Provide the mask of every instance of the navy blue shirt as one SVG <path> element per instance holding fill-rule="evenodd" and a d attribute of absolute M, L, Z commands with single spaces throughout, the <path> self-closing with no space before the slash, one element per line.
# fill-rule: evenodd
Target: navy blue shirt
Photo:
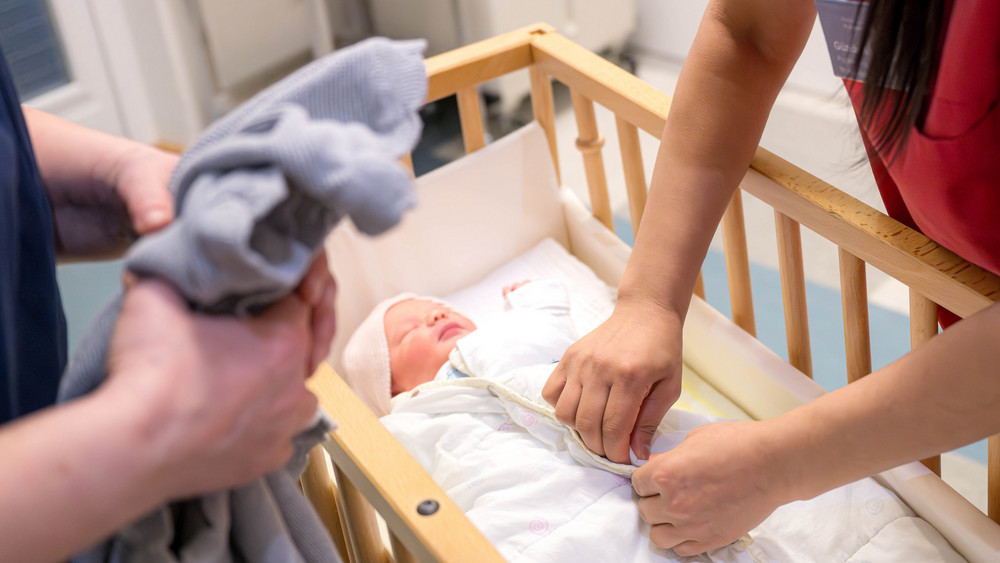
<path fill-rule="evenodd" d="M 49 204 L 46 198 L 17 96 L 3 56 L 0 51 L 0 424 L 54 403 L 60 377 L 66 363 L 66 345 L 65 322 L 55 275 L 54 232 Z"/>

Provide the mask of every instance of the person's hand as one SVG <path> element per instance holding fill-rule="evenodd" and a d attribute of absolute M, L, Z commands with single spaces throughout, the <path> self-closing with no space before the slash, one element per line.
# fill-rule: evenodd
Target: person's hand
<path fill-rule="evenodd" d="M 681 320 L 653 306 L 646 306 L 619 301 L 611 317 L 596 329 L 582 338 L 569 348 L 543 388 L 543 398 L 554 406 L 557 419 L 576 428 L 585 444 L 598 454 L 618 463 L 629 463 L 629 446 L 641 458 L 647 458 L 653 434 L 666 411 L 679 398 L 681 386 Z"/>
<path fill-rule="evenodd" d="M 70 182 L 53 182 L 59 187 L 50 187 L 47 191 L 53 211 L 58 254 L 69 257 L 90 257 L 119 254 L 137 237 L 155 231 L 167 225 L 174 217 L 173 199 L 168 189 L 168 180 L 180 157 L 151 147 L 135 143 L 111 158 L 109 163 L 94 167 L 99 170 L 90 181 Z"/>
<path fill-rule="evenodd" d="M 335 308 L 336 290 L 336 283 L 330 271 L 325 251 L 322 248 L 298 288 L 297 293 L 311 309 L 311 323 L 313 343 L 310 359 L 310 371 L 315 370 L 322 361 L 326 358 L 336 330 Z"/>
<path fill-rule="evenodd" d="M 283 466 L 293 453 L 291 438 L 306 428 L 316 412 L 317 400 L 303 385 L 312 368 L 310 357 L 315 347 L 310 333 L 311 309 L 297 293 L 287 297 L 256 317 L 245 319 L 189 313 L 185 302 L 165 283 L 149 280 L 134 283 L 126 293 L 123 307 L 111 341 L 108 356 L 109 377 L 99 391 L 117 408 L 135 411 L 135 433 L 146 446 L 136 453 L 137 462 L 147 462 L 151 480 L 166 498 L 179 498 L 238 485 Z"/>
<path fill-rule="evenodd" d="M 719 422 L 694 429 L 677 448 L 662 454 L 656 454 L 633 474 L 632 485 L 641 498 L 638 503 L 640 517 L 650 525 L 650 539 L 657 547 L 672 549 L 680 556 L 690 556 L 730 544 L 760 523 L 779 506 L 791 500 L 780 468 L 790 463 L 777 461 L 767 448 L 767 429 L 762 422 Z"/>

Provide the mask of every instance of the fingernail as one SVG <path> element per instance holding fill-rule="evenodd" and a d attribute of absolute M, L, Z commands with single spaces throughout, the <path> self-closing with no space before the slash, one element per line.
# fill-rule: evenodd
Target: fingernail
<path fill-rule="evenodd" d="M 642 452 L 642 459 L 649 459 L 650 453 L 650 447 L 649 445 L 645 445 L 641 448 Z"/>
<path fill-rule="evenodd" d="M 161 227 L 169 221 L 169 216 L 163 209 L 155 209 L 148 212 L 144 215 L 144 223 L 145 229 L 155 229 Z"/>

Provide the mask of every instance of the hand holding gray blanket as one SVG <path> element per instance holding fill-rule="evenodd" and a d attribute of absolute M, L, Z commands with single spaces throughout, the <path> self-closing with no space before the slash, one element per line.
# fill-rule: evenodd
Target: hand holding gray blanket
<path fill-rule="evenodd" d="M 126 268 L 141 276 L 154 276 L 169 281 L 196 310 L 222 314 L 251 315 L 293 291 L 307 271 L 329 230 L 345 215 L 364 233 L 377 234 L 398 223 L 403 212 L 415 203 L 408 174 L 396 161 L 414 147 L 422 127 L 416 111 L 427 93 L 421 41 L 397 42 L 374 38 L 317 61 L 267 89 L 216 123 L 182 156 L 169 185 L 176 201 L 177 219 L 165 229 L 137 241 L 126 258 Z M 317 424 L 295 440 L 296 454 L 286 468 L 233 490 L 221 491 L 159 509 L 78 558 L 82 561 L 337 561 L 337 552 L 308 502 L 300 495 L 295 482 L 304 465 L 306 454 L 332 426 L 323 416 Z M 63 402 L 90 392 L 105 380 L 107 346 L 121 306 L 120 296 L 105 309 L 81 343 L 64 376 L 59 398 Z"/>

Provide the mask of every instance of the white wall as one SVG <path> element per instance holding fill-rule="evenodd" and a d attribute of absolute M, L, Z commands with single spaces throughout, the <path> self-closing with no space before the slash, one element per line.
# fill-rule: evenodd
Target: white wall
<path fill-rule="evenodd" d="M 637 0 L 640 15 L 636 31 L 631 41 L 632 45 L 647 53 L 678 62 L 684 59 L 693 40 L 702 15 L 707 5 L 708 0 Z M 818 21 L 799 61 L 788 80 L 788 85 L 822 96 L 826 96 L 837 90 L 842 82 L 833 75 L 826 47 Z"/>

